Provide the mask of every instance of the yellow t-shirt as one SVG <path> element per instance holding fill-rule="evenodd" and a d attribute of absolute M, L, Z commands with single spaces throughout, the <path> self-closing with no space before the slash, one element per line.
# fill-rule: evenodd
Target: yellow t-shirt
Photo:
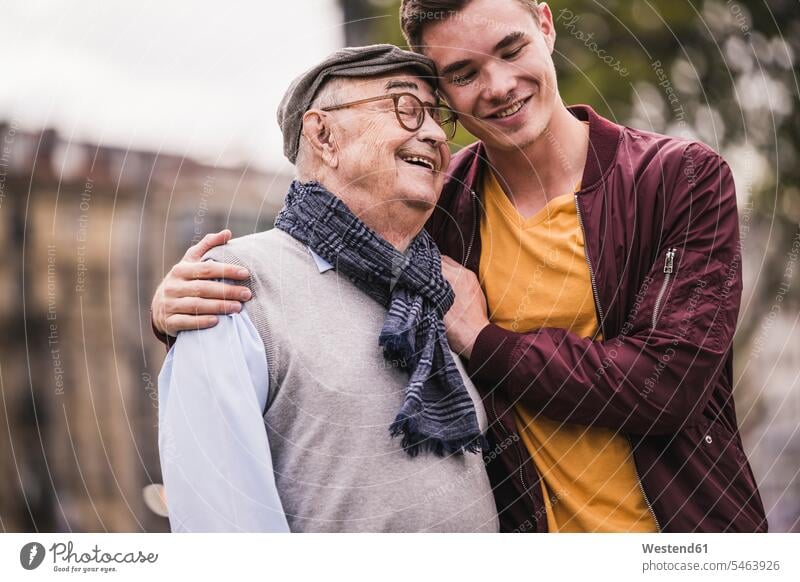
<path fill-rule="evenodd" d="M 524 219 L 506 195 L 492 172 L 487 169 L 483 187 L 485 211 L 481 224 L 480 278 L 487 298 L 491 321 L 505 329 L 522 333 L 542 328 L 563 328 L 584 337 L 599 337 L 589 271 L 573 192 L 554 198 L 534 216 Z M 656 532 L 656 525 L 643 497 L 627 437 L 610 430 L 554 421 L 518 405 L 514 408 L 518 430 L 541 476 L 549 529 L 553 532 Z"/>

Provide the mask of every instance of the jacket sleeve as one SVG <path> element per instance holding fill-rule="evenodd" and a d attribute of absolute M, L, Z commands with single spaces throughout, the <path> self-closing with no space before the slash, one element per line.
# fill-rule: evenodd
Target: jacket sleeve
<path fill-rule="evenodd" d="M 561 329 L 546 328 L 519 335 L 492 324 L 483 329 L 476 341 L 469 364 L 469 373 L 485 387 L 503 389 L 509 402 L 524 405 L 552 419 L 586 425 L 600 426 L 635 434 L 669 434 L 699 419 L 708 403 L 713 386 L 723 370 L 732 343 L 741 295 L 741 261 L 735 188 L 729 167 L 718 155 L 698 143 L 684 149 L 681 171 L 665 187 L 666 210 L 659 254 L 640 287 L 619 335 L 596 342 Z M 669 249 L 674 249 L 671 274 L 668 263 Z"/>

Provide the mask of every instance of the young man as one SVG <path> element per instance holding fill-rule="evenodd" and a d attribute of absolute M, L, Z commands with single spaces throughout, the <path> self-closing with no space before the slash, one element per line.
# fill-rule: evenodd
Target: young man
<path fill-rule="evenodd" d="M 239 238 L 208 252 L 206 258 L 249 268 L 252 297 L 243 312 L 225 316 L 217 327 L 180 333 L 159 377 L 159 445 L 172 531 L 415 532 L 497 532 L 496 507 L 480 451 L 485 445 L 486 418 L 479 398 L 458 359 L 448 348 L 442 316 L 453 302 L 453 292 L 442 276 L 440 253 L 423 227 L 435 207 L 450 156 L 444 127 L 456 127 L 445 109 L 439 107 L 430 82 L 435 72 L 429 59 L 387 44 L 339 50 L 294 81 L 278 110 L 286 154 L 298 170 L 274 229 Z"/>
<path fill-rule="evenodd" d="M 767 524 L 760 496 L 740 440 L 732 396 L 732 343 L 740 300 L 741 270 L 735 190 L 729 167 L 705 145 L 623 127 L 603 118 L 586 106 L 565 107 L 560 98 L 552 58 L 556 34 L 549 6 L 530 0 L 403 0 L 400 19 L 410 46 L 435 60 L 441 92 L 467 129 L 482 140 L 454 156 L 439 205 L 426 226 L 445 255 L 444 272 L 456 291 L 456 302 L 445 318 L 450 344 L 468 360 L 468 371 L 484 395 L 495 441 L 515 442 L 488 465 L 504 531 L 766 531 Z M 191 317 L 188 310 L 170 309 L 156 296 L 154 324 L 161 329 L 212 323 Z M 190 286 L 192 263 L 187 259 L 167 281 L 171 285 Z M 190 303 L 201 314 L 218 305 L 208 300 Z M 219 291 L 202 295 L 218 299 Z"/>

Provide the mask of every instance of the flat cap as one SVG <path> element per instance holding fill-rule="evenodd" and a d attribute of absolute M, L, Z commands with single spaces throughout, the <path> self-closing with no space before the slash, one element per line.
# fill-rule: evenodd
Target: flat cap
<path fill-rule="evenodd" d="M 435 67 L 433 61 L 422 55 L 401 49 L 391 44 L 377 44 L 367 46 L 343 48 L 333 53 L 319 64 L 305 72 L 293 81 L 282 99 L 277 112 L 277 119 L 283 135 L 284 153 L 291 163 L 295 163 L 298 151 L 302 127 L 302 117 L 310 106 L 319 90 L 326 81 L 334 77 L 345 77 L 356 78 L 377 76 L 397 70 L 411 68 L 418 72 L 422 78 L 435 82 Z"/>

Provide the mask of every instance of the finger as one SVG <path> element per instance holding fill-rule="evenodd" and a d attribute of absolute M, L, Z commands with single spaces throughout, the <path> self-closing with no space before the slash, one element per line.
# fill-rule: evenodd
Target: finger
<path fill-rule="evenodd" d="M 461 264 L 448 257 L 444 256 L 442 258 L 442 272 L 447 275 L 455 276 L 462 271 L 465 270 Z"/>
<path fill-rule="evenodd" d="M 193 262 L 184 260 L 173 267 L 173 274 L 181 279 L 187 280 L 202 279 L 228 279 L 241 280 L 249 277 L 249 270 L 235 265 L 211 261 Z"/>
<path fill-rule="evenodd" d="M 232 236 L 231 230 L 225 229 L 216 233 L 211 233 L 207 234 L 196 244 L 189 248 L 184 256 L 184 260 L 199 261 L 210 249 L 228 242 Z"/>
<path fill-rule="evenodd" d="M 167 305 L 167 317 L 174 315 L 221 315 L 241 312 L 242 304 L 238 301 L 213 300 L 198 298 L 182 298 L 169 301 Z"/>
<path fill-rule="evenodd" d="M 163 334 L 168 334 L 166 323 L 166 319 L 164 315 L 163 310 L 158 312 L 152 309 L 151 314 L 151 322 L 157 331 Z"/>
<path fill-rule="evenodd" d="M 447 265 L 443 263 L 442 266 L 442 273 L 445 278 L 450 282 L 457 278 L 459 271 L 451 265 Z"/>
<path fill-rule="evenodd" d="M 183 283 L 177 285 L 172 297 L 177 298 L 195 297 L 203 299 L 221 299 L 235 301 L 246 301 L 250 299 L 252 295 L 248 288 L 215 281 L 194 280 Z"/>
<path fill-rule="evenodd" d="M 181 331 L 185 331 L 209 328 L 215 326 L 218 322 L 218 318 L 213 315 L 203 315 L 199 316 L 183 315 L 174 315 L 167 318 L 166 323 L 166 330 L 169 335 L 175 335 Z"/>

